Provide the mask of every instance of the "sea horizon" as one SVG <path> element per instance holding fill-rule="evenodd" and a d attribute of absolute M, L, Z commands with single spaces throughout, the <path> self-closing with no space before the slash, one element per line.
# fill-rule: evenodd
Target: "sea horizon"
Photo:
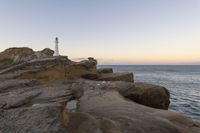
<path fill-rule="evenodd" d="M 200 64 L 100 64 L 97 66 L 200 66 Z"/>

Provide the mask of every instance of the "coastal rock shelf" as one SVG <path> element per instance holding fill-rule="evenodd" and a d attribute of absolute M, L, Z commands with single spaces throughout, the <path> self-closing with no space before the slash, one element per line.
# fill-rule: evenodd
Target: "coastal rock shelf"
<path fill-rule="evenodd" d="M 91 57 L 86 60 L 79 62 L 70 61 L 66 56 L 60 56 L 54 57 L 52 49 L 46 49 L 36 52 L 29 48 L 11 48 L 1 53 L 0 64 L 0 133 L 50 133 L 200 133 L 200 124 L 178 113 L 167 110 L 170 103 L 169 99 L 170 97 L 169 91 L 165 87 L 143 83 L 134 83 L 133 73 L 113 73 L 112 68 L 96 69 L 97 61 Z"/>

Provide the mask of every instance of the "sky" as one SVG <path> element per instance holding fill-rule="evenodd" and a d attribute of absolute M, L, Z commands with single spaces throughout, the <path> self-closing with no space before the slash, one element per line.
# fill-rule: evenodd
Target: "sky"
<path fill-rule="evenodd" d="M 54 49 L 54 41 L 55 37 L 59 37 L 59 46 L 60 54 L 68 56 L 71 59 L 76 60 L 82 58 L 93 57 L 97 59 L 100 64 L 132 65 L 157 64 L 200 64 L 200 0 L 0 0 L 0 52 L 10 47 L 29 47 L 35 50 L 40 50 L 47 47 Z"/>

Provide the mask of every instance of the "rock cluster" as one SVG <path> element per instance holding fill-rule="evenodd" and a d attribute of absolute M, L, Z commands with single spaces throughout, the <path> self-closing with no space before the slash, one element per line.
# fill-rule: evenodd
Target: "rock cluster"
<path fill-rule="evenodd" d="M 86 60 L 79 62 L 74 62 L 63 56 L 52 57 L 53 52 L 48 48 L 41 52 L 46 56 L 34 56 L 34 58 L 29 57 L 38 53 L 28 48 L 18 48 L 16 53 L 15 49 L 3 51 L 0 55 L 5 55 L 0 58 L 3 65 L 0 69 L 0 133 L 59 133 L 145 133 L 200 133 L 200 124 L 178 113 L 172 112 L 167 110 L 170 102 L 169 100 L 170 96 L 169 92 L 165 87 L 141 83 L 134 83 L 133 77 L 133 73 L 113 73 L 112 68 L 96 69 L 97 61 L 91 57 Z M 5 59 L 11 59 L 11 64 L 3 64 Z M 15 56 L 21 58 L 16 63 L 14 60 Z M 23 51 L 21 56 L 20 50 Z"/>
<path fill-rule="evenodd" d="M 11 65 L 16 64 L 27 61 L 39 58 L 43 58 L 52 57 L 54 53 L 54 51 L 48 48 L 43 49 L 45 50 L 39 51 L 33 51 L 32 49 L 25 47 L 20 48 L 14 47 L 16 48 L 9 48 L 4 51 L 0 53 L 0 67 L 1 69 L 7 67 Z"/>

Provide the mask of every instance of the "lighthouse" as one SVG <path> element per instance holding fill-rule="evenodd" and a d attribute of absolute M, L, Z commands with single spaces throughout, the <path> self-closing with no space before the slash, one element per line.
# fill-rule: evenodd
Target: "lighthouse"
<path fill-rule="evenodd" d="M 58 44 L 59 42 L 57 36 L 55 39 L 55 49 L 54 53 L 55 51 L 54 56 L 59 56 L 59 51 Z"/>

